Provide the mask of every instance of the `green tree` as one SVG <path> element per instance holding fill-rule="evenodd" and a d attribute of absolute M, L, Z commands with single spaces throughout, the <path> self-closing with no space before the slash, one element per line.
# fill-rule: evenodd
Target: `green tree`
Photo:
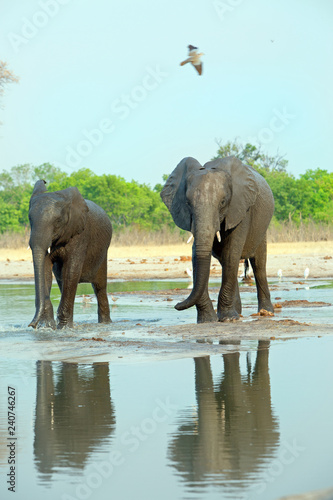
<path fill-rule="evenodd" d="M 222 158 L 233 155 L 254 168 L 263 175 L 268 172 L 274 171 L 285 172 L 289 162 L 277 153 L 275 156 L 271 156 L 261 151 L 261 149 L 249 143 L 244 144 L 238 143 L 236 139 L 233 141 L 229 141 L 225 144 L 218 143 L 219 147 L 216 156 L 212 159 Z"/>
<path fill-rule="evenodd" d="M 68 176 L 60 169 L 49 163 L 45 163 L 43 164 L 32 168 L 32 180 L 35 184 L 35 182 L 41 179 L 45 180 L 47 184 L 55 182 L 59 179 L 63 178 Z"/>
<path fill-rule="evenodd" d="M 234 140 L 228 142 L 224 145 L 220 144 L 215 158 L 222 158 L 226 156 L 233 155 L 253 167 L 266 179 L 272 190 L 275 202 L 275 209 L 274 216 L 276 220 L 281 221 L 291 219 L 299 223 L 302 220 L 312 219 L 317 222 L 326 222 L 328 223 L 333 221 L 333 174 L 321 169 L 313 170 L 309 170 L 298 179 L 286 171 L 288 161 L 278 154 L 274 156 L 268 155 L 255 146 L 247 143 L 243 145 Z"/>
<path fill-rule="evenodd" d="M 333 222 L 333 173 L 329 173 L 327 170 L 319 169 L 313 170 L 307 170 L 304 174 L 300 175 L 300 178 L 297 182 L 299 192 L 302 193 L 301 200 L 299 207 L 299 212 L 303 218 L 311 217 L 316 222 Z"/>

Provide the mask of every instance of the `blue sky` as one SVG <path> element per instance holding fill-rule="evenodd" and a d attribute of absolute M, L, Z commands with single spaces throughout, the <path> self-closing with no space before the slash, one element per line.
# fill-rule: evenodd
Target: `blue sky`
<path fill-rule="evenodd" d="M 2 100 L 0 136 L 1 159 L 0 170 L 24 163 L 38 165 L 45 162 L 53 163 L 69 173 L 80 168 L 89 168 L 97 174 L 109 173 L 154 185 L 162 180 L 162 175 L 171 172 L 183 157 L 192 156 L 204 163 L 213 157 L 218 147 L 217 141 L 237 140 L 261 144 L 262 150 L 274 155 L 278 150 L 289 162 L 288 171 L 297 176 L 307 169 L 320 167 L 332 171 L 333 53 L 333 3 L 329 0 L 171 0 L 165 1 L 93 0 L 18 0 L 0 3 L 1 35 L 0 56 L 20 78 L 19 84 L 9 85 Z M 191 65 L 179 67 L 180 61 L 187 57 L 187 44 L 194 44 L 205 53 L 203 75 L 199 76 Z"/>

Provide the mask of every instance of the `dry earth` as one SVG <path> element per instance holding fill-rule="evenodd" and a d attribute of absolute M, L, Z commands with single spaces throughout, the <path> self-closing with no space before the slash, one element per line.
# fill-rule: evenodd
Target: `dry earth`
<path fill-rule="evenodd" d="M 178 245 L 146 246 L 110 247 L 109 256 L 108 275 L 110 279 L 124 279 L 128 280 L 143 279 L 171 279 L 187 277 L 186 269 L 191 270 L 191 245 L 182 244 Z M 323 242 L 277 243 L 268 245 L 267 271 L 268 277 L 276 277 L 280 268 L 284 277 L 303 278 L 305 268 L 310 268 L 309 278 L 321 277 L 328 278 L 333 278 L 333 241 Z M 26 249 L 0 249 L 0 279 L 20 279 L 33 278 L 33 269 L 31 251 Z M 211 275 L 217 277 L 221 275 L 221 268 L 219 263 L 216 259 L 212 259 L 211 270 Z M 242 271 L 242 266 L 240 266 L 240 274 Z"/>

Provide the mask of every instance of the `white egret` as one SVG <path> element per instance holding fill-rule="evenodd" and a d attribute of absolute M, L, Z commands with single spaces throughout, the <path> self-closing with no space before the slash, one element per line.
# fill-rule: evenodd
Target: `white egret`
<path fill-rule="evenodd" d="M 188 289 L 192 289 L 193 287 L 193 271 L 191 269 L 187 268 L 186 271 L 185 271 L 189 278 L 190 282 L 190 283 L 187 288 Z"/>

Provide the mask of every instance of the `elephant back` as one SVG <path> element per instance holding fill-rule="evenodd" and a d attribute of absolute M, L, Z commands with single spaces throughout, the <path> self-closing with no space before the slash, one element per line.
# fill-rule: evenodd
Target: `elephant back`
<path fill-rule="evenodd" d="M 88 215 L 88 223 L 90 227 L 92 234 L 93 239 L 97 237 L 99 238 L 103 237 L 103 239 L 108 240 L 110 245 L 112 234 L 112 225 L 110 219 L 105 210 L 91 200 L 85 200 L 86 203 L 89 210 Z"/>

